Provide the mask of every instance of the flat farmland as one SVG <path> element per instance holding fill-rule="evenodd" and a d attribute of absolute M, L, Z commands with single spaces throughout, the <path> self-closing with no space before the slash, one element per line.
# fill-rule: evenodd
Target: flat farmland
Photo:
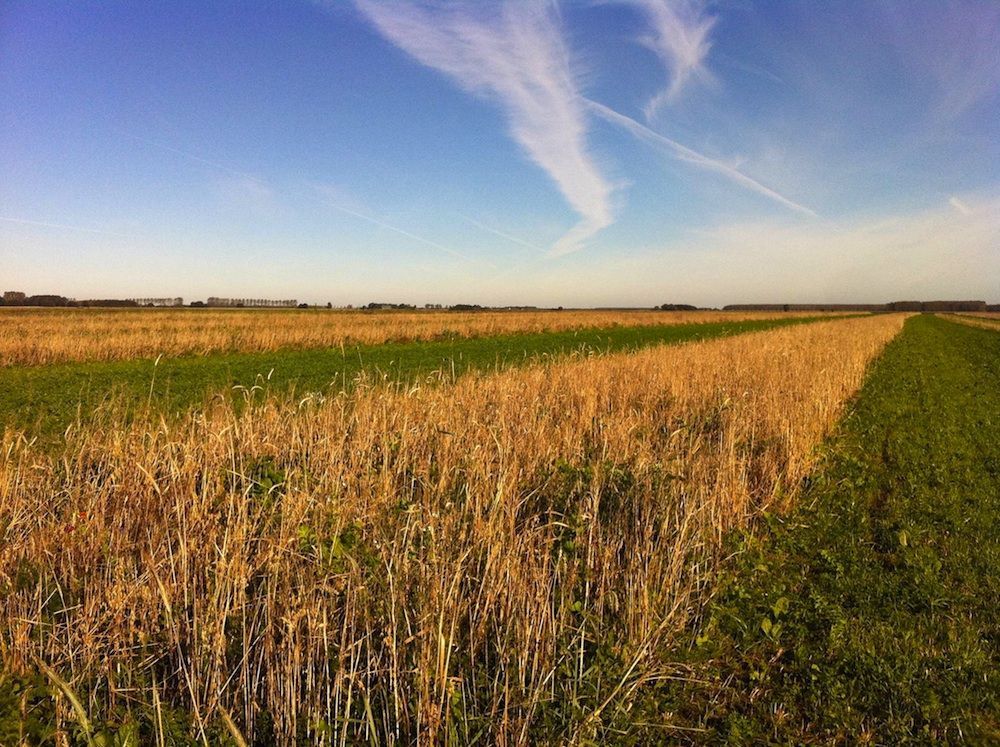
<path fill-rule="evenodd" d="M 8 366 L 0 375 L 58 393 L 58 412 L 80 409 L 57 438 L 38 438 L 42 424 L 19 425 L 43 399 L 7 399 L 0 469 L 0 743 L 209 744 L 451 744 L 733 742 L 893 742 L 912 733 L 942 740 L 996 735 L 998 637 L 989 609 L 997 600 L 996 465 L 999 334 L 927 315 L 703 317 L 701 323 L 633 324 L 627 314 L 601 326 L 359 345 L 309 372 L 324 348 L 168 358 Z M 104 398 L 84 413 L 79 389 L 61 384 L 75 370 Z M 108 396 L 116 379 L 132 386 Z M 177 398 L 156 389 L 166 379 Z"/>
<path fill-rule="evenodd" d="M 970 313 L 953 314 L 945 315 L 948 319 L 968 325 L 987 329 L 1000 330 L 1000 313 L 992 312 Z"/>
<path fill-rule="evenodd" d="M 31 310 L 16 309 L 0 313 L 1 335 L 21 358 L 35 363 L 0 366 L 0 423 L 49 439 L 60 437 L 67 427 L 107 406 L 133 410 L 150 408 L 169 413 L 200 405 L 221 394 L 243 400 L 248 391 L 328 393 L 353 386 L 361 378 L 414 383 L 457 376 L 469 370 L 500 369 L 554 356 L 598 354 L 723 336 L 814 321 L 824 316 L 797 314 L 634 312 L 457 313 L 352 313 L 295 311 Z M 70 345 L 80 360 L 63 360 L 52 351 L 67 350 Z M 243 350 L 249 340 L 265 349 Z M 364 344 L 351 341 L 366 336 L 375 342 Z M 410 330 L 406 319 L 420 320 Z M 503 328 L 517 331 L 490 334 Z"/>
<path fill-rule="evenodd" d="M 0 747 L 652 747 L 662 745 L 1000 745 L 1000 1 L 842 3 L 684 0 L 323 0 L 319 2 L 99 2 L 5 2 L 0 8 Z"/>
<path fill-rule="evenodd" d="M 816 316 L 812 313 L 615 311 L 602 310 L 465 312 L 449 311 L 381 311 L 226 309 L 222 310 L 160 309 L 62 309 L 0 308 L 0 366 L 24 366 L 65 362 L 129 360 L 220 353 L 244 353 L 283 350 L 365 346 L 377 344 L 626 327 L 682 325 Z"/>

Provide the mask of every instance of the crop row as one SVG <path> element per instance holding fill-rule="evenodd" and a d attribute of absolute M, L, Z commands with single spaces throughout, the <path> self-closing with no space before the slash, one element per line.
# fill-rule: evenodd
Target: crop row
<path fill-rule="evenodd" d="M 243 310 L 188 310 L 0 309 L 0 366 L 24 366 L 73 361 L 123 360 L 230 352 L 256 352 L 295 348 L 315 348 L 380 344 L 392 341 L 428 340 L 624 326 L 672 325 L 818 315 L 814 313 L 611 311 L 390 312 Z"/>

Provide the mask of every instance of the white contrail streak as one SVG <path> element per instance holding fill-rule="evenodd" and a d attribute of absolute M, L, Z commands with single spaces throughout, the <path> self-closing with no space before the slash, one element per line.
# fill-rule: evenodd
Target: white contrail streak
<path fill-rule="evenodd" d="M 307 196 L 315 202 L 347 214 L 444 252 L 468 262 L 473 261 L 459 252 L 450 248 L 368 215 L 357 212 L 328 201 L 312 196 Z M 270 191 L 277 191 L 268 183 L 252 174 L 234 169 L 220 162 L 204 158 L 195 154 L 152 140 L 134 135 L 130 133 L 120 132 L 118 133 L 142 143 L 174 153 L 196 162 L 215 168 L 233 175 L 245 178 Z"/>
<path fill-rule="evenodd" d="M 628 131 L 638 139 L 667 150 L 669 155 L 680 160 L 723 175 L 739 185 L 766 197 L 795 211 L 813 217 L 818 217 L 817 213 L 811 209 L 787 198 L 779 193 L 744 174 L 734 167 L 704 155 L 656 132 L 637 121 L 597 102 L 587 99 L 586 103 L 591 111 L 608 122 L 615 124 Z"/>
<path fill-rule="evenodd" d="M 522 246 L 540 253 L 546 252 L 546 250 L 531 243 L 509 234 L 484 224 L 462 213 L 457 213 L 461 218 L 470 224 L 484 231 L 495 235 Z"/>
<path fill-rule="evenodd" d="M 455 250 L 433 241 L 420 236 L 376 218 L 319 198 L 312 198 L 318 203 L 372 224 L 447 253 L 464 261 L 471 262 L 470 258 Z"/>
<path fill-rule="evenodd" d="M 66 229 L 76 231 L 129 238 L 126 234 L 99 229 L 67 224 L 39 221 L 4 216 L 0 216 L 0 221 L 51 228 Z"/>
<path fill-rule="evenodd" d="M 236 176 L 245 177 L 259 183 L 263 186 L 268 186 L 263 181 L 251 174 L 234 169 L 222 163 L 208 159 L 163 143 L 158 141 L 142 137 L 116 129 L 114 131 L 120 135 L 134 140 L 138 142 L 180 155 L 190 160 L 209 166 Z"/>

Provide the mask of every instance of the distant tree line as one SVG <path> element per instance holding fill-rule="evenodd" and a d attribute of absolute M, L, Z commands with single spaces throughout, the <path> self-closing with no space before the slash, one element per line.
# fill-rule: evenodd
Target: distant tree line
<path fill-rule="evenodd" d="M 990 304 L 977 300 L 897 301 L 881 304 L 732 304 L 724 306 L 722 310 L 737 311 L 783 311 L 878 312 L 901 311 L 924 312 L 957 311 L 1000 311 L 1000 304 Z M 183 298 L 88 299 L 78 300 L 51 294 L 31 295 L 18 291 L 5 291 L 0 299 L 0 306 L 51 307 L 103 307 L 107 308 L 168 307 L 180 307 L 184 305 Z M 209 297 L 207 302 L 193 301 L 188 305 L 193 308 L 309 308 L 308 304 L 292 299 L 283 300 Z M 538 310 L 538 306 L 513 306 L 491 307 L 478 304 L 460 303 L 448 306 L 428 303 L 422 308 L 469 312 L 491 310 Z M 404 303 L 371 302 L 359 308 L 366 310 L 416 310 L 416 305 Z M 688 304 L 665 303 L 652 308 L 661 311 L 696 311 L 698 307 Z M 327 303 L 326 308 L 332 308 L 332 303 Z"/>
<path fill-rule="evenodd" d="M 412 310 L 416 309 L 416 305 L 401 303 L 379 302 L 371 302 L 366 305 L 360 307 L 365 310 Z"/>
<path fill-rule="evenodd" d="M 510 306 L 494 307 L 477 304 L 461 303 L 450 305 L 445 305 L 437 303 L 427 303 L 422 306 L 427 310 L 445 310 L 463 312 L 507 310 L 538 310 L 538 306 Z M 418 307 L 412 304 L 384 302 L 371 302 L 358 308 L 365 310 L 414 310 Z M 347 306 L 348 310 L 353 307 Z"/>
<path fill-rule="evenodd" d="M 241 307 L 264 308 L 290 308 L 301 307 L 297 300 L 293 299 L 280 300 L 264 299 L 230 298 L 210 297 L 207 300 L 206 305 L 210 307 Z"/>
<path fill-rule="evenodd" d="M 956 301 L 898 301 L 882 304 L 735 304 L 724 306 L 722 310 L 743 311 L 850 311 L 877 312 L 900 311 L 930 312 L 945 311 L 987 311 L 1000 310 L 1000 305 L 988 305 L 984 301 L 972 300 L 960 300 Z"/>
<path fill-rule="evenodd" d="M 140 306 L 138 302 L 132 299 L 89 299 L 85 300 L 72 300 L 66 305 L 76 307 L 100 307 L 123 308 L 136 308 Z"/>
<path fill-rule="evenodd" d="M 82 300 L 70 299 L 62 296 L 45 294 L 28 296 L 22 293 L 11 294 L 6 292 L 0 302 L 0 306 L 47 307 L 85 307 L 136 308 L 140 305 L 134 299 L 88 299 Z"/>
<path fill-rule="evenodd" d="M 886 304 L 889 311 L 925 311 L 929 312 L 940 311 L 989 311 L 989 305 L 982 301 L 930 301 L 926 302 L 910 301 L 899 301 Z"/>
<path fill-rule="evenodd" d="M 3 296 L 3 304 L 7 306 L 40 306 L 51 307 L 66 306 L 70 305 L 71 301 L 65 297 L 56 295 L 33 295 L 29 296 L 22 292 L 18 291 L 6 291 Z"/>
<path fill-rule="evenodd" d="M 0 306 L 59 307 L 118 307 L 127 308 L 150 307 L 180 307 L 184 305 L 184 299 L 180 297 L 158 298 L 104 299 L 77 300 L 58 295 L 45 294 L 41 295 L 29 295 L 20 291 L 6 291 L 0 299 Z M 308 304 L 301 304 L 295 299 L 280 300 L 262 299 L 210 297 L 207 302 L 195 301 L 188 305 L 196 308 L 213 307 L 308 308 Z M 327 308 L 332 308 L 332 304 L 327 304 Z"/>
<path fill-rule="evenodd" d="M 151 307 L 180 307 L 184 305 L 184 300 L 180 297 L 174 297 L 172 298 L 138 298 L 130 299 L 140 306 Z"/>

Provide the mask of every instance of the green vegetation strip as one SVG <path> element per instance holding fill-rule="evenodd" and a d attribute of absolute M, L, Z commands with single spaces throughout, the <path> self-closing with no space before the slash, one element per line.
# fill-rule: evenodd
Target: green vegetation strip
<path fill-rule="evenodd" d="M 768 517 L 754 537 L 739 537 L 732 548 L 737 555 L 719 581 L 717 594 L 690 643 L 670 656 L 682 662 L 683 681 L 669 680 L 649 696 L 658 720 L 678 724 L 677 738 L 702 742 L 807 744 L 818 743 L 1000 743 L 1000 334 L 925 315 L 911 318 L 873 370 L 829 452 L 825 469 L 804 491 L 797 508 L 783 517 Z"/>
<path fill-rule="evenodd" d="M 810 317 L 767 320 L 636 327 L 623 327 L 386 344 L 360 347 L 299 350 L 290 349 L 261 353 L 222 354 L 166 359 L 60 364 L 44 366 L 0 368 L 0 425 L 11 425 L 51 441 L 81 414 L 85 416 L 112 395 L 134 405 L 150 405 L 162 412 L 178 412 L 204 402 L 207 397 L 233 386 L 265 385 L 272 391 L 324 391 L 349 385 L 363 372 L 400 381 L 419 379 L 439 370 L 455 376 L 470 370 L 509 367 L 548 356 L 626 351 L 658 344 L 676 344 L 815 321 L 829 317 Z"/>

